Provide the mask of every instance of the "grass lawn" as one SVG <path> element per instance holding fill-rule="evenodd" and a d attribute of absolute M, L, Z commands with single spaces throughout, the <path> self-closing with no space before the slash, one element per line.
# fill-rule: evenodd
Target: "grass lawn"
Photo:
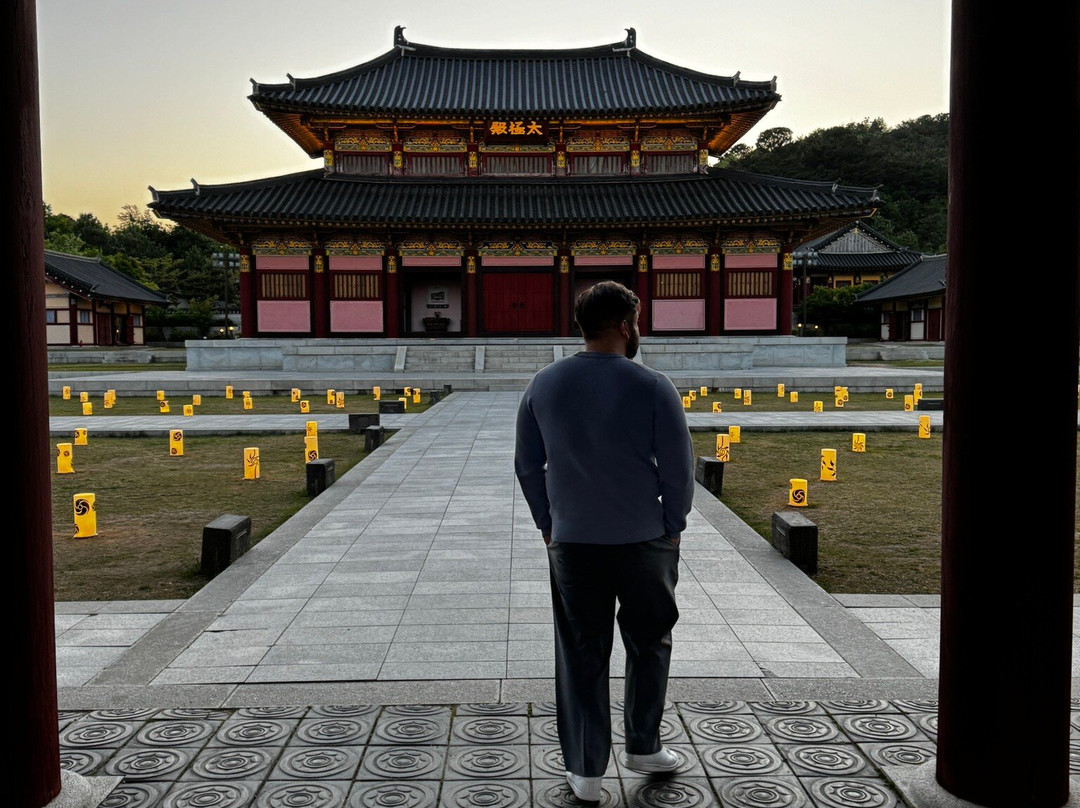
<path fill-rule="evenodd" d="M 849 393 L 842 406 L 838 408 L 832 391 L 802 392 L 785 386 L 783 396 L 779 396 L 776 387 L 765 389 L 750 389 L 749 404 L 745 396 L 746 388 L 738 388 L 741 395 L 736 397 L 732 388 L 710 388 L 706 395 L 700 395 L 700 388 L 694 388 L 695 395 L 687 412 L 711 412 L 718 402 L 724 415 L 732 415 L 742 412 L 813 412 L 815 401 L 821 401 L 823 412 L 838 409 L 846 411 L 903 411 L 905 406 L 905 395 L 914 395 L 913 389 L 892 388 L 892 398 L 887 396 L 886 387 L 878 392 L 861 392 Z M 923 397 L 927 399 L 941 398 L 941 392 L 924 392 Z M 689 394 L 690 389 L 680 389 L 684 397 Z M 791 401 L 791 392 L 797 393 L 797 401 Z"/>
<path fill-rule="evenodd" d="M 181 395 L 165 392 L 171 414 L 183 414 L 183 405 L 193 405 L 193 414 L 222 415 L 301 414 L 300 404 L 292 401 L 290 394 L 251 396 L 252 409 L 244 409 L 242 391 L 237 389 L 232 399 L 226 398 L 223 390 L 201 395 L 201 404 L 193 404 L 193 395 L 188 393 Z M 316 390 L 301 390 L 301 399 L 308 402 L 309 414 L 378 413 L 378 403 L 370 394 L 349 394 L 344 397 L 344 408 L 337 407 L 336 398 L 334 404 L 328 403 L 326 389 Z M 161 413 L 160 405 L 155 396 L 118 395 L 111 409 L 105 406 L 104 395 L 87 396 L 92 408 L 92 416 L 119 416 L 156 415 Z M 82 412 L 79 391 L 73 390 L 70 399 L 66 400 L 61 396 L 49 396 L 49 416 L 81 416 Z M 421 390 L 421 403 L 415 403 L 409 398 L 406 411 L 410 413 L 422 412 L 430 407 L 427 393 Z M 386 400 L 399 398 L 402 394 L 386 391 L 381 397 Z"/>
<path fill-rule="evenodd" d="M 773 511 L 798 510 L 818 526 L 818 571 L 813 580 L 831 593 L 911 594 L 940 592 L 942 441 L 940 431 L 922 439 L 914 432 L 883 431 L 867 432 L 865 453 L 851 451 L 851 433 L 798 431 L 778 432 L 741 430 L 740 441 L 730 447 L 730 460 L 725 467 L 720 500 L 764 538 L 770 538 Z M 791 478 L 807 479 L 807 506 L 798 508 L 787 505 Z M 836 449 L 836 481 L 820 481 L 821 449 Z M 715 456 L 716 433 L 693 432 L 696 456 Z M 1080 555 L 1076 557 L 1074 592 L 1080 592 Z"/>

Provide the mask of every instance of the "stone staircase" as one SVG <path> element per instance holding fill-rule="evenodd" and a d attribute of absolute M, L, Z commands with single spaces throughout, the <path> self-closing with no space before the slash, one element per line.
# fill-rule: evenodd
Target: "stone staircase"
<path fill-rule="evenodd" d="M 551 363 L 555 359 L 556 348 L 548 344 L 525 344 L 507 345 L 494 344 L 486 346 L 484 356 L 484 372 L 509 373 L 533 373 Z"/>
<path fill-rule="evenodd" d="M 463 372 L 472 373 L 476 368 L 476 345 L 457 345 L 442 343 L 430 345 L 408 345 L 405 355 L 404 371 L 409 372 L 430 371 L 437 370 L 448 372 Z"/>

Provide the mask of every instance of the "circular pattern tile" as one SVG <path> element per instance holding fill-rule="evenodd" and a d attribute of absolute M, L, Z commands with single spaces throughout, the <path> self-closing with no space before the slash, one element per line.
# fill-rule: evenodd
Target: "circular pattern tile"
<path fill-rule="evenodd" d="M 450 808 L 530 808 L 530 791 L 528 782 L 502 781 L 476 783 L 467 781 L 451 782 L 443 784 L 441 805 Z"/>
<path fill-rule="evenodd" d="M 802 715 L 819 714 L 823 712 L 816 702 L 810 701 L 780 700 L 752 703 L 751 708 L 754 712 L 771 715 Z"/>
<path fill-rule="evenodd" d="M 262 707 L 250 707 L 237 709 L 235 714 L 240 717 L 247 718 L 299 718 L 304 716 L 309 708 L 301 706 L 264 706 Z"/>
<path fill-rule="evenodd" d="M 928 699 L 926 700 L 898 700 L 892 703 L 901 710 L 908 713 L 915 712 L 937 712 L 938 708 L 938 699 Z"/>
<path fill-rule="evenodd" d="M 215 739 L 222 744 L 229 746 L 246 747 L 281 744 L 287 739 L 292 730 L 292 724 L 283 721 L 263 719 L 242 719 L 225 722 L 216 734 Z"/>
<path fill-rule="evenodd" d="M 213 734 L 215 725 L 208 721 L 184 720 L 164 720 L 150 722 L 136 733 L 136 738 L 139 743 L 149 746 L 175 746 L 196 745 L 206 740 Z"/>
<path fill-rule="evenodd" d="M 911 718 L 919 728 L 933 739 L 936 740 L 938 731 L 938 715 L 935 713 L 924 713 L 922 714 L 911 714 Z"/>
<path fill-rule="evenodd" d="M 169 792 L 162 803 L 162 808 L 245 808 L 250 805 L 254 792 L 252 788 L 242 783 L 198 783 L 194 784 L 185 784 Z"/>
<path fill-rule="evenodd" d="M 893 792 L 877 781 L 866 778 L 830 778 L 809 781 L 808 790 L 818 808 L 894 808 L 899 805 L 898 798 Z"/>
<path fill-rule="evenodd" d="M 701 758 L 706 767 L 725 776 L 743 776 L 769 774 L 781 771 L 784 767 L 783 757 L 770 746 L 763 744 L 739 744 L 741 745 L 707 747 L 701 751 Z"/>
<path fill-rule="evenodd" d="M 870 700 L 843 700 L 822 702 L 822 706 L 829 712 L 836 714 L 858 713 L 862 714 L 873 713 L 888 713 L 896 711 L 886 700 Z"/>
<path fill-rule="evenodd" d="M 104 752 L 94 749 L 68 749 L 60 751 L 59 763 L 62 770 L 70 771 L 84 775 L 90 774 L 100 767 L 105 760 L 106 756 Z"/>
<path fill-rule="evenodd" d="M 525 715 L 528 711 L 528 705 L 521 702 L 513 702 L 509 703 L 475 703 L 458 705 L 457 715 Z"/>
<path fill-rule="evenodd" d="M 346 718 L 322 718 L 320 719 L 307 719 L 300 722 L 297 729 L 296 736 L 302 742 L 319 745 L 338 745 L 361 744 L 365 742 L 371 731 L 373 725 L 368 721 L 362 721 Z"/>
<path fill-rule="evenodd" d="M 578 800 L 566 782 L 564 777 L 558 780 L 533 780 L 534 808 L 566 808 L 570 806 L 599 806 L 599 808 L 613 808 L 622 804 L 617 782 L 607 778 L 603 781 L 600 801 L 593 803 L 586 803 Z"/>
<path fill-rule="evenodd" d="M 109 792 L 97 808 L 155 808 L 160 805 L 166 786 L 160 783 L 130 783 L 122 782 Z"/>
<path fill-rule="evenodd" d="M 1069 741 L 1069 752 L 1070 774 L 1080 774 L 1080 742 L 1076 741 Z"/>
<path fill-rule="evenodd" d="M 148 719 L 156 713 L 156 710 L 149 708 L 134 708 L 130 709 L 108 709 L 94 710 L 87 714 L 88 718 L 95 720 L 108 721 L 138 721 Z"/>
<path fill-rule="evenodd" d="M 847 748 L 837 744 L 827 744 L 790 747 L 784 750 L 793 769 L 800 775 L 822 776 L 827 775 L 853 775 L 866 769 L 867 763 L 865 759 L 851 748 Z"/>
<path fill-rule="evenodd" d="M 348 808 L 431 808 L 437 804 L 437 791 L 438 783 L 412 782 L 396 782 L 392 783 L 360 783 L 355 786 L 349 797 Z"/>
<path fill-rule="evenodd" d="M 393 705 L 385 707 L 384 712 L 392 715 L 409 716 L 425 716 L 449 714 L 449 708 L 442 705 L 424 705 Z"/>
<path fill-rule="evenodd" d="M 533 745 L 532 750 L 532 763 L 535 776 L 544 776 L 565 777 L 565 762 L 560 746 L 545 746 Z"/>
<path fill-rule="evenodd" d="M 867 744 L 864 748 L 871 760 L 880 765 L 887 766 L 903 765 L 907 766 L 924 764 L 934 759 L 936 755 L 934 747 L 929 744 L 922 745 L 918 744 L 903 743 L 891 744 Z"/>
<path fill-rule="evenodd" d="M 355 748 L 298 747 L 285 749 L 277 767 L 279 771 L 290 777 L 296 778 L 329 780 L 338 779 L 351 779 L 359 765 L 361 752 Z"/>
<path fill-rule="evenodd" d="M 455 720 L 452 729 L 452 738 L 466 742 L 480 744 L 506 744 L 526 741 L 527 723 L 524 718 L 499 716 L 482 716 L 480 717 L 463 717 Z"/>
<path fill-rule="evenodd" d="M 58 734 L 61 747 L 87 748 L 102 747 L 119 747 L 133 736 L 138 726 L 137 724 L 117 721 L 103 721 L 83 720 L 70 725 Z"/>
<path fill-rule="evenodd" d="M 793 782 L 768 778 L 737 778 L 732 780 L 725 780 L 720 784 L 719 791 L 722 805 L 726 808 L 806 808 L 810 803 L 803 790 Z"/>
<path fill-rule="evenodd" d="M 338 808 L 344 804 L 348 783 L 271 782 L 261 790 L 255 803 L 256 808 Z"/>
<path fill-rule="evenodd" d="M 225 710 L 210 708 L 171 708 L 163 710 L 157 714 L 157 718 L 164 719 L 221 720 L 226 719 L 232 714 Z"/>
<path fill-rule="evenodd" d="M 191 769 L 200 777 L 217 780 L 227 779 L 236 780 L 254 777 L 269 767 L 273 760 L 273 753 L 264 749 L 241 749 L 221 748 L 223 749 L 201 754 L 195 761 Z"/>
<path fill-rule="evenodd" d="M 557 707 L 556 702 L 551 701 L 532 702 L 530 709 L 530 714 L 534 716 L 552 716 L 556 714 Z"/>
<path fill-rule="evenodd" d="M 741 701 L 725 700 L 718 700 L 716 701 L 700 701 L 686 702 L 679 705 L 680 711 L 685 711 L 702 714 L 719 714 L 744 713 L 749 711 L 747 704 Z"/>
<path fill-rule="evenodd" d="M 775 738 L 785 741 L 798 743 L 815 742 L 828 742 L 840 737 L 839 728 L 829 720 L 823 718 L 811 716 L 786 716 L 769 719 L 765 722 L 765 727 L 769 734 Z"/>
<path fill-rule="evenodd" d="M 310 715 L 335 718 L 355 718 L 372 715 L 378 712 L 380 706 L 374 705 L 326 705 L 324 706 L 313 706 L 310 711 Z"/>
<path fill-rule="evenodd" d="M 460 751 L 452 752 L 448 761 L 448 768 L 453 772 L 464 777 L 475 779 L 528 778 L 528 746 L 513 747 L 505 746 L 494 746 L 489 748 L 470 748 Z"/>
<path fill-rule="evenodd" d="M 191 760 L 192 753 L 186 750 L 166 749 L 130 749 L 120 751 L 105 763 L 105 772 L 111 775 L 119 775 L 129 780 L 155 780 L 170 779 L 183 769 Z"/>
<path fill-rule="evenodd" d="M 644 780 L 631 781 L 626 785 L 628 802 L 635 807 L 648 808 L 697 808 L 716 805 L 710 791 L 704 782 L 699 783 L 684 779 L 674 779 L 672 780 Z"/>
<path fill-rule="evenodd" d="M 842 716 L 838 719 L 845 732 L 855 740 L 871 742 L 876 741 L 899 741 L 909 739 L 918 736 L 918 730 L 908 719 L 899 715 L 890 716 L 884 715 L 858 715 L 856 716 Z"/>
<path fill-rule="evenodd" d="M 400 717 L 381 721 L 376 725 L 375 732 L 376 736 L 384 741 L 396 744 L 418 744 L 438 742 L 445 742 L 449 731 L 445 722 L 421 717 Z"/>
<path fill-rule="evenodd" d="M 531 731 L 533 738 L 540 742 L 555 743 L 559 742 L 557 723 L 557 719 L 553 718 L 543 718 L 531 722 Z"/>
<path fill-rule="evenodd" d="M 756 722 L 734 715 L 720 715 L 692 719 L 689 724 L 689 731 L 692 739 L 704 739 L 723 743 L 734 742 L 751 742 L 762 735 L 762 728 Z"/>
<path fill-rule="evenodd" d="M 384 748 L 372 747 L 365 753 L 362 770 L 373 776 L 391 780 L 402 779 L 423 778 L 427 776 L 437 776 L 441 771 L 443 760 L 441 752 L 433 748 L 421 747 L 388 747 Z"/>

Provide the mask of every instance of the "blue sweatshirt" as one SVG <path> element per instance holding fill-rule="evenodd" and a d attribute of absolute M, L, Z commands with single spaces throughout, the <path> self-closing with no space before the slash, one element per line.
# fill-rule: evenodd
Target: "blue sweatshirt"
<path fill-rule="evenodd" d="M 515 472 L 538 529 L 555 542 L 618 544 L 651 540 L 661 536 L 678 537 L 685 527 L 694 492 L 693 449 L 680 394 L 668 377 L 618 354 L 583 351 L 553 363 L 536 373 L 521 398 L 516 425 Z"/>

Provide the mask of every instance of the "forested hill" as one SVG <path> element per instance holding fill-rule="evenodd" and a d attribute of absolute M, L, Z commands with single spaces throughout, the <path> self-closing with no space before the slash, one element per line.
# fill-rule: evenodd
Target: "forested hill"
<path fill-rule="evenodd" d="M 794 138 L 790 129 L 776 128 L 762 131 L 753 147 L 739 143 L 723 156 L 716 167 L 726 167 L 789 178 L 817 181 L 837 181 L 841 184 L 878 188 L 882 202 L 877 213 L 868 223 L 881 234 L 904 246 L 931 254 L 946 252 L 948 113 L 934 116 L 924 116 L 889 127 L 880 118 L 813 131 L 804 137 Z"/>

